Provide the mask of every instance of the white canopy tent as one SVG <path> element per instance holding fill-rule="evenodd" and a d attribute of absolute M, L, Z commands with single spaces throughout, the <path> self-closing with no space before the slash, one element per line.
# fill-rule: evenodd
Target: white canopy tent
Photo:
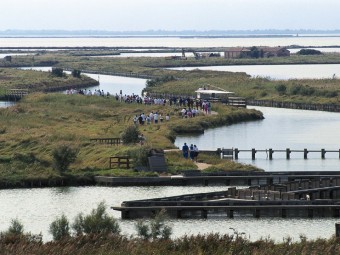
<path fill-rule="evenodd" d="M 195 91 L 197 94 L 197 98 L 201 98 L 201 95 L 209 96 L 211 97 L 215 97 L 216 93 L 217 94 L 223 95 L 234 94 L 234 92 L 225 91 L 217 90 L 205 89 L 201 88 Z"/>

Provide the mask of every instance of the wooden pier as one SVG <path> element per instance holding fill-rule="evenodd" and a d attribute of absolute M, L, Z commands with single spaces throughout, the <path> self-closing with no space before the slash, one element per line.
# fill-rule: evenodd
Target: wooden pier
<path fill-rule="evenodd" d="M 280 217 L 284 218 L 289 217 L 340 217 L 340 186 L 336 186 L 331 188 L 337 191 L 334 195 L 333 199 L 326 198 L 322 199 L 315 198 L 301 199 L 298 191 L 284 192 L 267 190 L 245 189 L 238 190 L 235 188 L 229 188 L 225 191 L 194 194 L 133 201 L 125 201 L 120 206 L 110 207 L 114 210 L 120 211 L 122 219 L 130 219 L 148 217 L 154 217 L 160 210 L 165 210 L 170 217 L 179 218 L 189 218 L 196 217 L 207 218 L 210 216 L 225 216 L 230 218 L 239 217 L 250 216 L 258 218 L 261 217 Z"/>
<path fill-rule="evenodd" d="M 338 150 L 329 150 L 325 149 L 315 150 L 307 150 L 309 149 L 298 150 L 287 148 L 283 150 L 284 149 L 271 149 L 273 148 L 265 149 L 254 149 L 256 148 L 249 149 L 245 149 L 241 150 L 237 148 L 226 149 L 222 148 L 224 149 L 217 149 L 219 150 L 221 154 L 221 158 L 230 158 L 239 159 L 239 154 L 245 152 L 249 152 L 248 156 L 249 155 L 250 155 L 252 160 L 256 160 L 256 154 L 259 152 L 265 153 L 266 157 L 271 161 L 274 157 L 274 153 L 284 153 L 286 159 L 288 160 L 291 158 L 291 154 L 294 153 L 298 153 L 302 155 L 303 159 L 308 159 L 308 154 L 311 153 L 317 153 L 319 154 L 321 159 L 326 159 L 326 153 L 337 153 L 340 160 L 340 149 Z"/>

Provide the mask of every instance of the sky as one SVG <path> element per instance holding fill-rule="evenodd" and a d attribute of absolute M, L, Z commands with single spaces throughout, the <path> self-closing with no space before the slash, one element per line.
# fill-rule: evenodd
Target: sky
<path fill-rule="evenodd" d="M 16 0 L 1 0 L 0 21 L 0 30 L 18 29 L 29 30 L 92 30 L 125 31 L 166 30 L 195 30 L 199 31 L 214 30 L 300 29 L 334 30 L 340 28 L 340 0 L 334 0 L 121 0 Z"/>

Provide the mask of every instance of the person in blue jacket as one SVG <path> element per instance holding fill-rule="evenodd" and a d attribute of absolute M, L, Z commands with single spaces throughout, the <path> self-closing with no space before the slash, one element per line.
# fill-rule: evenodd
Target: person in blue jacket
<path fill-rule="evenodd" d="M 185 142 L 182 148 L 183 155 L 185 159 L 188 159 L 189 153 L 189 148 L 187 144 Z"/>

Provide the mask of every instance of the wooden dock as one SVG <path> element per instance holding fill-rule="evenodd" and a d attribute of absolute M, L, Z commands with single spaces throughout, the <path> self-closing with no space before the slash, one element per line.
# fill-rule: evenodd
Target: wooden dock
<path fill-rule="evenodd" d="M 340 217 L 340 186 L 331 188 L 337 191 L 335 199 L 298 199 L 298 192 L 286 192 L 265 190 L 244 189 L 238 190 L 235 188 L 229 188 L 225 191 L 194 194 L 133 201 L 125 201 L 120 206 L 110 207 L 114 210 L 120 211 L 122 219 L 130 219 L 148 217 L 152 217 L 162 210 L 165 210 L 170 217 L 179 218 L 189 218 L 196 217 L 207 218 L 210 216 L 223 216 L 231 218 L 238 217 L 250 216 L 258 218 L 261 217 L 280 217 L 284 218 L 289 217 Z"/>

